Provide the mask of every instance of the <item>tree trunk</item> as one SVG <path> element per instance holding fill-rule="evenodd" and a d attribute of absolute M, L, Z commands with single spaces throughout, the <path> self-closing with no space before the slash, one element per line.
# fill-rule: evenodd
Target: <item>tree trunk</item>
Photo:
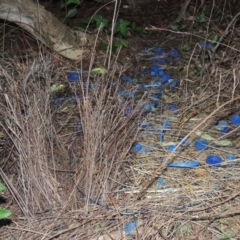
<path fill-rule="evenodd" d="M 8 21 L 13 22 L 21 27 L 31 34 L 37 39 L 41 42 L 61 55 L 67 58 L 75 60 L 80 60 L 85 56 L 90 54 L 94 41 L 95 37 L 82 32 L 74 31 L 66 26 L 49 12 L 45 10 L 42 6 L 35 3 L 31 0 L 0 0 L 0 18 Z"/>

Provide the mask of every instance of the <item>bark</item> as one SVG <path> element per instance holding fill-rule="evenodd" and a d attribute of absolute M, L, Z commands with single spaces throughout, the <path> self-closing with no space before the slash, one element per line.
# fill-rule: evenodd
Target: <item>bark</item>
<path fill-rule="evenodd" d="M 44 9 L 44 7 L 35 3 L 31 0 L 0 0 L 0 18 L 15 23 L 24 29 L 32 35 L 41 42 L 58 53 L 67 58 L 75 60 L 79 60 L 86 56 L 90 54 L 94 41 L 95 37 L 82 32 L 74 31 L 66 26 L 49 12 Z"/>

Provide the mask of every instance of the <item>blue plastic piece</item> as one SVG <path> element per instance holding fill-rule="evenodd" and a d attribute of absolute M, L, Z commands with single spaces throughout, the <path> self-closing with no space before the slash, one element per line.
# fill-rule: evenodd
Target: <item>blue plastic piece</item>
<path fill-rule="evenodd" d="M 137 154 L 141 154 L 149 152 L 149 149 L 145 147 L 144 147 L 139 143 L 134 143 L 132 146 L 131 150 Z"/>
<path fill-rule="evenodd" d="M 171 78 L 171 76 L 166 74 L 167 75 L 163 75 L 162 77 L 162 81 L 161 79 L 162 84 L 164 84 L 168 83 Z"/>
<path fill-rule="evenodd" d="M 175 48 L 171 48 L 170 54 L 173 59 L 177 61 L 181 59 L 176 49 Z"/>
<path fill-rule="evenodd" d="M 212 154 L 211 154 L 207 156 L 206 161 L 207 164 L 215 166 L 219 166 L 221 164 L 222 160 L 219 156 Z"/>
<path fill-rule="evenodd" d="M 158 187 L 161 187 L 164 183 L 164 178 L 162 177 L 158 179 L 156 183 L 157 188 Z"/>
<path fill-rule="evenodd" d="M 177 105 L 176 104 L 173 104 L 169 105 L 169 110 L 172 111 L 173 111 L 177 110 Z"/>
<path fill-rule="evenodd" d="M 71 72 L 67 75 L 69 76 L 67 77 L 69 82 L 75 82 L 81 79 L 80 78 L 79 72 L 75 71 L 76 72 Z"/>
<path fill-rule="evenodd" d="M 147 121 L 142 121 L 139 125 L 141 126 L 139 127 L 146 128 L 147 127 L 151 127 L 152 125 L 153 124 Z"/>
<path fill-rule="evenodd" d="M 187 146 L 188 142 L 187 139 L 179 141 L 182 142 L 179 144 L 183 147 Z"/>
<path fill-rule="evenodd" d="M 180 162 L 172 162 L 167 165 L 170 167 L 185 168 L 191 168 L 199 166 L 201 164 L 197 161 L 193 161 L 187 162 L 188 161 L 184 161 Z"/>
<path fill-rule="evenodd" d="M 226 161 L 232 161 L 236 159 L 235 155 L 233 154 L 226 154 L 225 157 Z"/>
<path fill-rule="evenodd" d="M 236 126 L 240 125 L 240 116 L 236 114 L 235 114 L 231 116 L 230 119 L 231 123 Z"/>
<path fill-rule="evenodd" d="M 123 228 L 124 231 L 126 235 L 130 235 L 133 230 L 136 226 L 136 222 L 134 221 L 130 221 L 132 222 L 124 223 Z"/>
<path fill-rule="evenodd" d="M 125 90 L 122 90 L 118 92 L 118 94 L 126 98 L 133 98 L 134 97 L 135 93 L 134 91 L 130 92 L 126 92 Z"/>
<path fill-rule="evenodd" d="M 52 100 L 54 104 L 57 104 L 64 100 L 64 98 L 60 97 L 54 97 L 56 98 L 52 98 L 54 99 Z"/>
<path fill-rule="evenodd" d="M 199 139 L 195 141 L 194 146 L 196 149 L 202 151 L 200 150 L 205 150 L 208 146 L 208 141 L 204 139 Z"/>
<path fill-rule="evenodd" d="M 164 49 L 159 48 L 155 48 L 154 50 L 153 48 L 153 52 L 159 54 L 165 54 L 166 53 Z"/>
<path fill-rule="evenodd" d="M 124 110 L 124 116 L 126 117 L 130 115 L 132 113 L 133 109 L 132 107 L 126 107 Z"/>
<path fill-rule="evenodd" d="M 154 58 L 153 57 L 152 62 L 156 62 L 160 64 L 164 64 L 165 62 L 166 60 L 167 62 L 167 58 L 163 58 L 155 57 L 157 58 Z"/>
<path fill-rule="evenodd" d="M 212 44 L 211 42 L 205 42 L 201 41 L 200 40 L 199 45 L 202 49 L 208 50 L 211 49 L 213 45 Z"/>
<path fill-rule="evenodd" d="M 160 130 L 160 134 L 158 138 L 159 142 L 163 142 L 163 139 L 164 135 L 163 134 L 168 126 L 170 125 L 169 122 L 169 120 L 167 119 L 165 119 L 162 126 L 161 126 Z"/>
<path fill-rule="evenodd" d="M 173 79 L 171 79 L 169 80 L 170 86 L 171 90 L 172 89 L 176 87 L 177 85 L 177 81 Z"/>
<path fill-rule="evenodd" d="M 124 76 L 122 76 L 121 79 L 123 81 L 133 83 L 134 81 L 134 79 L 130 77 Z"/>
<path fill-rule="evenodd" d="M 174 151 L 176 146 L 174 145 L 169 145 L 167 148 L 167 149 L 169 152 L 173 152 Z"/>
<path fill-rule="evenodd" d="M 220 128 L 220 133 L 225 134 L 229 132 L 230 130 L 230 128 L 229 127 L 225 127 L 221 129 Z"/>

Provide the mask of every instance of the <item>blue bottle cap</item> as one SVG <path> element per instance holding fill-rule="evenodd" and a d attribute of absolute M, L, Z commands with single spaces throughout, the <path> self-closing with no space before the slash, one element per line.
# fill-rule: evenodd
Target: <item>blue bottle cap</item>
<path fill-rule="evenodd" d="M 136 153 L 142 150 L 142 148 L 143 148 L 141 144 L 137 143 L 135 143 L 133 144 L 131 149 Z"/>
<path fill-rule="evenodd" d="M 231 123 L 234 125 L 240 125 L 240 116 L 236 114 L 235 114 L 231 116 L 230 119 Z"/>
<path fill-rule="evenodd" d="M 167 149 L 169 152 L 173 152 L 176 146 L 174 145 L 169 145 L 167 148 Z"/>
<path fill-rule="evenodd" d="M 74 71 L 76 72 L 71 72 L 67 75 L 69 76 L 67 77 L 69 82 L 75 82 L 79 80 L 80 80 L 80 76 L 78 72 Z"/>
<path fill-rule="evenodd" d="M 194 146 L 197 150 L 205 150 L 208 146 L 208 141 L 204 139 L 199 139 L 195 141 Z"/>
<path fill-rule="evenodd" d="M 236 159 L 235 155 L 231 154 L 226 154 L 225 157 L 226 161 L 232 161 Z"/>
<path fill-rule="evenodd" d="M 208 155 L 206 159 L 206 163 L 210 165 L 219 166 L 222 161 L 222 159 L 220 157 L 216 155 L 211 154 L 209 155 Z"/>

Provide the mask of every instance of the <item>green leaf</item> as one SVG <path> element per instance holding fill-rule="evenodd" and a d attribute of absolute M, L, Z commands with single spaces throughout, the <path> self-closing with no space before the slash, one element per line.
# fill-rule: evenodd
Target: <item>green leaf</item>
<path fill-rule="evenodd" d="M 191 48 L 191 46 L 187 44 L 186 44 L 182 46 L 181 50 L 184 51 L 189 51 Z"/>
<path fill-rule="evenodd" d="M 2 191 L 6 189 L 6 188 L 0 181 L 0 191 Z"/>
<path fill-rule="evenodd" d="M 119 19 L 116 23 L 114 30 L 114 34 L 119 33 L 123 34 L 121 35 L 125 37 L 127 36 L 127 33 L 129 30 L 128 26 L 130 25 L 130 22 L 122 19 Z"/>
<path fill-rule="evenodd" d="M 218 40 L 218 35 L 214 35 L 214 37 L 212 39 L 212 43 L 216 43 Z"/>
<path fill-rule="evenodd" d="M 145 31 L 144 27 L 140 26 L 137 26 L 134 31 L 138 33 L 146 33 L 146 29 Z"/>
<path fill-rule="evenodd" d="M 4 209 L 0 209 L 0 219 L 2 219 L 6 218 L 11 215 L 11 211 L 9 210 Z"/>
<path fill-rule="evenodd" d="M 198 19 L 199 24 L 200 23 L 204 23 L 206 20 L 206 11 L 202 11 Z"/>
<path fill-rule="evenodd" d="M 94 22 L 95 20 L 96 19 L 89 17 L 84 18 L 80 19 L 79 23 L 81 23 L 86 24 L 86 25 L 90 23 L 90 24 Z"/>
<path fill-rule="evenodd" d="M 104 18 L 101 16 L 96 16 L 97 17 L 94 17 L 95 22 L 96 20 L 96 28 L 100 30 L 103 28 L 108 26 L 108 22 L 109 20 L 105 18 Z"/>
<path fill-rule="evenodd" d="M 77 10 L 78 9 L 74 8 L 70 10 L 69 11 L 66 17 L 68 18 L 72 18 L 76 16 L 77 14 Z"/>
<path fill-rule="evenodd" d="M 180 28 L 176 25 L 171 25 L 171 29 L 175 31 L 178 31 L 179 29 Z"/>
<path fill-rule="evenodd" d="M 113 42 L 113 46 L 114 48 L 125 47 L 127 48 L 128 46 L 127 42 L 125 40 L 121 39 L 117 40 L 114 40 Z"/>

